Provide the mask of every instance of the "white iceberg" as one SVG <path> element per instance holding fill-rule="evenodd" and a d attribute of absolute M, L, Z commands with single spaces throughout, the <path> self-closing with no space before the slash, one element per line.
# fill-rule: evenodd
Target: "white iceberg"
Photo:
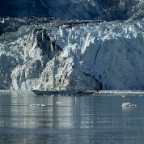
<path fill-rule="evenodd" d="M 129 102 L 124 102 L 126 103 L 122 103 L 122 108 L 133 108 L 137 107 L 137 105 Z"/>

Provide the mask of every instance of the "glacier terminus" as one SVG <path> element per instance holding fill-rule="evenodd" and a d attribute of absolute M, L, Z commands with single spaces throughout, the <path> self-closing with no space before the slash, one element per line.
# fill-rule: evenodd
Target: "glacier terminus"
<path fill-rule="evenodd" d="M 111 6 L 109 1 L 89 0 L 90 1 L 82 0 L 77 1 L 73 0 L 53 1 L 41 0 L 38 8 L 38 3 L 31 1 L 33 11 L 28 7 L 27 0 L 18 3 L 14 0 L 11 6 L 11 10 L 13 11 L 13 6 L 17 6 L 19 9 L 14 13 L 13 17 L 0 17 L 0 75 L 0 89 L 21 90 L 33 90 L 31 89 L 48 90 L 87 89 L 93 90 L 97 89 L 110 90 L 142 90 L 144 87 L 144 2 L 139 0 L 134 0 L 130 6 L 127 0 L 119 0 L 117 1 L 111 0 Z M 3 16 L 7 15 L 3 11 Z M 40 12 L 40 6 L 43 7 Z M 22 9 L 24 5 L 26 9 Z"/>

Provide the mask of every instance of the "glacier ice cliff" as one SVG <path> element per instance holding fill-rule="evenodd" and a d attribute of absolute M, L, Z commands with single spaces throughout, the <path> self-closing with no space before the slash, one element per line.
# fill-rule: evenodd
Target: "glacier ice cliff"
<path fill-rule="evenodd" d="M 17 90 L 38 89 L 43 90 L 58 89 L 56 90 L 65 89 L 134 89 L 144 89 L 144 20 L 140 20 L 114 21 L 109 22 L 103 21 L 71 21 L 55 19 L 41 18 L 1 18 L 0 23 L 0 89 L 12 89 Z"/>

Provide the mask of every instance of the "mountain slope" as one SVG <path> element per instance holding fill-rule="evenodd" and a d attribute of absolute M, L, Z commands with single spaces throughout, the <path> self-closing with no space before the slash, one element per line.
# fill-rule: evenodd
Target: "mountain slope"
<path fill-rule="evenodd" d="M 110 20 L 117 20 L 136 19 L 140 19 L 144 17 L 144 1 L 142 0 L 90 0 L 18 0 L 20 1 L 14 0 L 11 1 L 7 0 L 2 0 L 1 2 L 0 15 L 3 16 L 18 16 L 22 17 L 37 16 L 41 17 L 44 16 L 60 18 L 65 19 L 91 19 Z"/>

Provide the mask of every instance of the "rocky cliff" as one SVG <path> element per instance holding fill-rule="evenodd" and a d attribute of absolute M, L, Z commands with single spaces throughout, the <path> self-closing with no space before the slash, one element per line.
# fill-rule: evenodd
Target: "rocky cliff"
<path fill-rule="evenodd" d="M 0 5 L 0 16 L 6 16 L 25 17 L 36 16 L 40 17 L 44 16 L 53 17 L 64 19 L 87 19 L 92 20 L 90 19 L 110 20 L 108 21 L 117 20 L 138 19 L 140 19 L 144 17 L 144 1 L 142 0 L 10 0 L 12 1 L 6 0 L 1 0 Z"/>

